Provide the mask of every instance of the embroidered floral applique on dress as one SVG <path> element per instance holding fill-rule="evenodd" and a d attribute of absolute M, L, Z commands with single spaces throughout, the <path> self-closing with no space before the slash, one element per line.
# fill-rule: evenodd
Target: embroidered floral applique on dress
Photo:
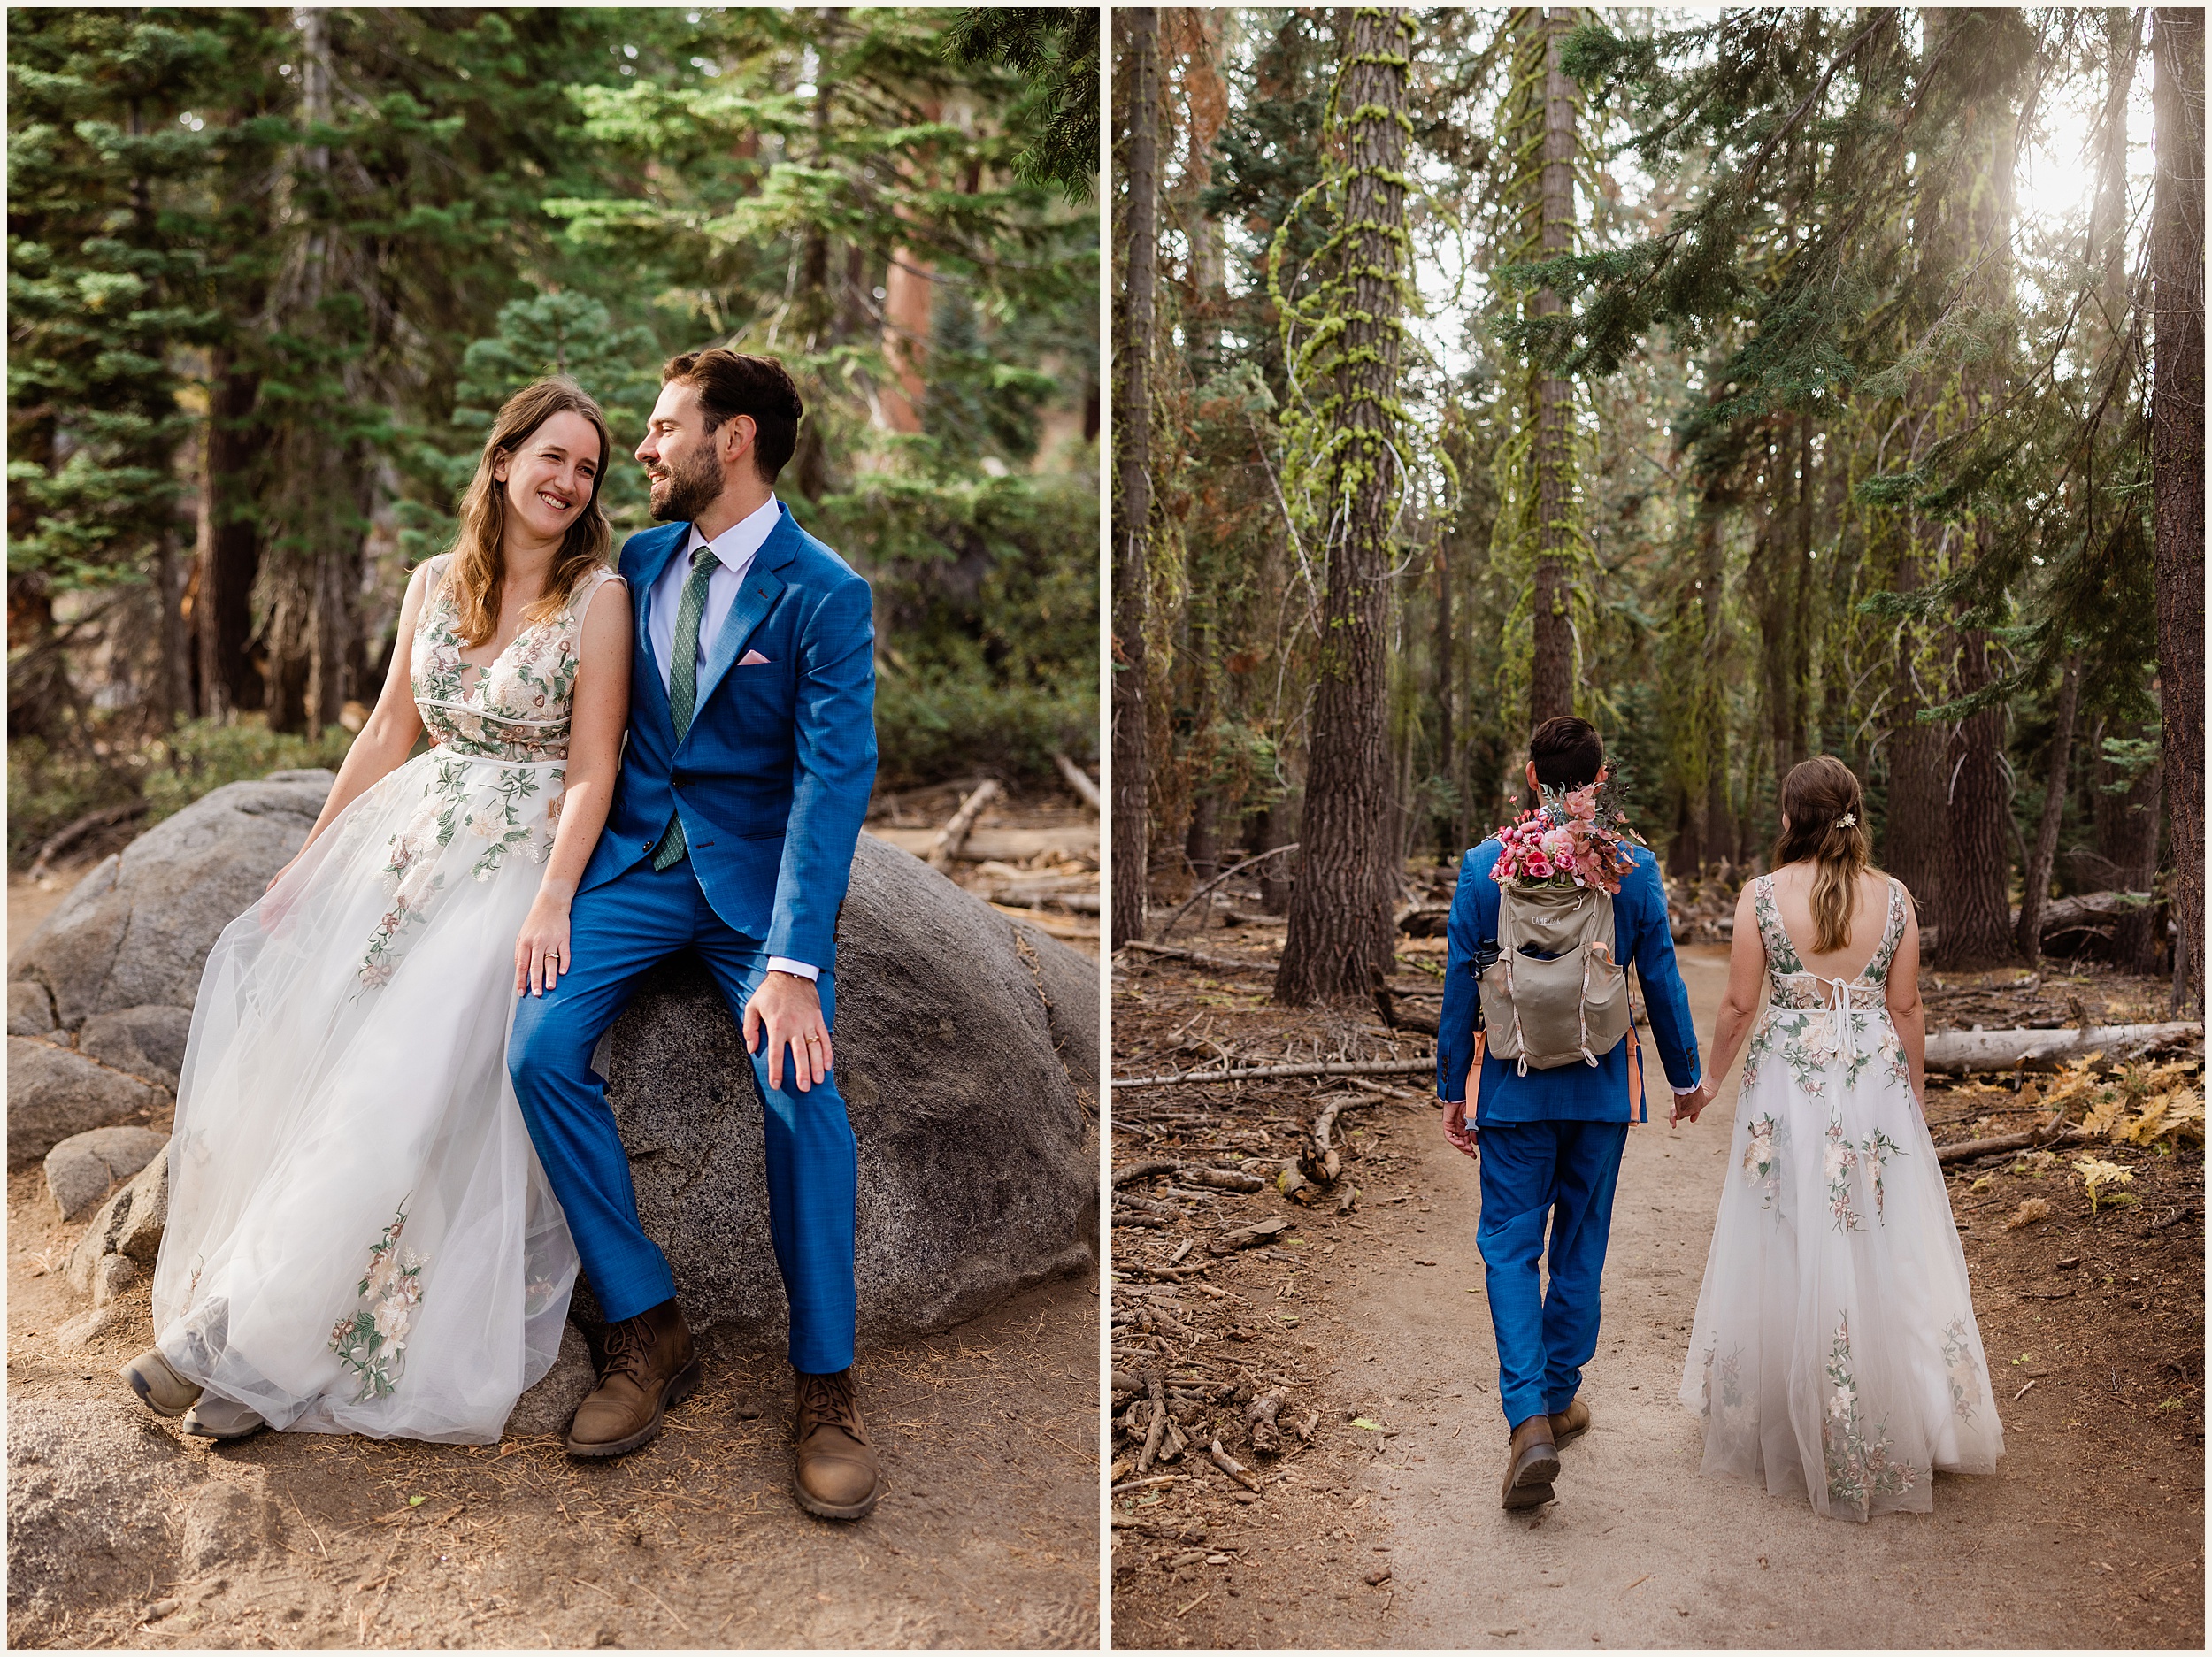
<path fill-rule="evenodd" d="M 503 653 L 486 667 L 462 660 L 457 605 L 442 566 L 433 565 L 433 585 L 417 627 L 411 665 L 419 712 L 436 745 L 434 776 L 403 829 L 388 841 L 383 870 L 389 901 L 356 970 L 361 991 L 381 989 L 398 968 L 401 936 L 426 917 L 449 872 L 459 875 L 444 854 L 458 841 L 465 853 L 467 878 L 490 881 L 511 854 L 541 864 L 551 855 L 563 797 L 572 693 L 580 657 L 581 620 L 592 587 L 588 585 L 561 614 L 545 622 L 526 624 Z"/>
<path fill-rule="evenodd" d="M 403 1204 L 377 1241 L 370 1247 L 367 1268 L 355 1288 L 362 1305 L 334 1327 L 330 1346 L 343 1367 L 361 1377 L 355 1401 L 364 1403 L 388 1397 L 396 1390 L 407 1346 L 407 1337 L 423 1295 L 422 1274 L 430 1262 L 423 1254 L 399 1247 L 407 1217 Z"/>

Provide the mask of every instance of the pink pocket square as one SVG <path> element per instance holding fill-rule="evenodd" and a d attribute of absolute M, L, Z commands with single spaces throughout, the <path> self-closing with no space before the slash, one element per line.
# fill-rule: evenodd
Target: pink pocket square
<path fill-rule="evenodd" d="M 756 650 L 748 650 L 739 662 L 738 666 L 747 666 L 769 664 L 769 658 Z"/>

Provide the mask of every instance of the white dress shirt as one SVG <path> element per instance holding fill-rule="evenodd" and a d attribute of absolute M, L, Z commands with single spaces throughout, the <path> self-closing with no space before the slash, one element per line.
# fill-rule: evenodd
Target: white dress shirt
<path fill-rule="evenodd" d="M 710 541 L 693 525 L 679 556 L 672 558 L 652 589 L 648 634 L 664 689 L 671 679 L 676 620 L 684 587 L 690 579 L 693 556 L 702 545 L 711 548 L 718 561 L 709 575 L 697 647 L 697 666 L 703 670 L 715 641 L 736 600 L 751 562 L 780 518 L 780 504 L 772 495 L 764 504 Z M 819 977 L 818 967 L 783 957 L 771 957 L 766 967 L 814 981 Z"/>

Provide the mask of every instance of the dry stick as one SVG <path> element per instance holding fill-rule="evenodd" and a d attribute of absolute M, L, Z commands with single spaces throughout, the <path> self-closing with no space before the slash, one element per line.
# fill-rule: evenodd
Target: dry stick
<path fill-rule="evenodd" d="M 996 779 L 987 779 L 966 798 L 930 843 L 925 859 L 932 868 L 943 871 L 959 852 L 983 807 L 999 795 L 1001 790 Z"/>
<path fill-rule="evenodd" d="M 1194 892 L 1174 914 L 1157 934 L 1157 942 L 1164 943 L 1173 928 L 1193 906 L 1231 878 L 1253 865 L 1298 848 L 1298 843 L 1294 843 L 1273 848 L 1242 861 L 1218 875 Z"/>
<path fill-rule="evenodd" d="M 1280 1454 L 1281 1442 L 1277 1416 L 1284 1400 L 1283 1392 L 1278 1388 L 1255 1398 L 1248 1407 L 1247 1420 L 1250 1440 L 1256 1452 L 1263 1454 Z"/>
<path fill-rule="evenodd" d="M 1987 1155 L 2044 1146 L 2078 1144 L 2098 1137 L 2086 1130 L 2077 1126 L 2055 1134 L 2050 1132 L 2050 1124 L 2026 1131 L 1962 1142 L 1937 1148 L 1939 1165 L 1970 1161 Z"/>
<path fill-rule="evenodd" d="M 1412 1075 L 1432 1072 L 1436 1062 L 1433 1055 L 1413 1059 L 1269 1065 L 1182 1072 L 1140 1078 L 1113 1078 L 1111 1085 L 1118 1089 L 1291 1078 Z"/>
<path fill-rule="evenodd" d="M 1208 1452 L 1209 1457 L 1221 1470 L 1255 1493 L 1260 1492 L 1261 1481 L 1257 1476 L 1228 1455 L 1217 1434 L 1212 1439 Z"/>
<path fill-rule="evenodd" d="M 42 844 L 27 875 L 34 882 L 46 873 L 50 860 L 95 830 L 134 818 L 150 809 L 150 802 L 140 800 L 97 809 L 77 818 Z"/>
<path fill-rule="evenodd" d="M 1087 774 L 1063 753 L 1055 750 L 1051 756 L 1062 777 L 1093 811 L 1101 809 L 1102 800 L 1098 786 Z"/>
<path fill-rule="evenodd" d="M 1270 962 L 1240 960 L 1209 955 L 1182 947 L 1155 943 L 1141 940 L 1130 940 L 1117 944 L 1117 950 L 1132 949 L 1222 970 L 1248 971 L 1271 974 L 1277 970 L 1276 964 Z"/>
<path fill-rule="evenodd" d="M 1161 1372 L 1156 1367 L 1147 1371 L 1146 1383 L 1151 1403 L 1151 1410 L 1146 1438 L 1134 1471 L 1139 1477 L 1149 1472 L 1160 1448 L 1167 1421 L 1167 1412 Z"/>

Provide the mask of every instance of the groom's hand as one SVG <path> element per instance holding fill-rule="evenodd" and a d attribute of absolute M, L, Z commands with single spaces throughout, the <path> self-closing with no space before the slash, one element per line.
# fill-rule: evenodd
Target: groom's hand
<path fill-rule="evenodd" d="M 764 1034 L 771 1087 L 782 1088 L 785 1052 L 789 1048 L 795 1087 L 803 1093 L 818 1084 L 833 1068 L 833 1055 L 816 985 L 798 976 L 780 971 L 770 971 L 747 1003 L 743 1019 L 743 1035 L 749 1052 L 761 1052 L 760 1040 Z"/>
<path fill-rule="evenodd" d="M 1478 1145 L 1478 1130 L 1469 1127 L 1465 1120 L 1466 1101 L 1462 1100 L 1442 1101 L 1444 1134 L 1449 1143 L 1470 1156 L 1479 1158 Z"/>

